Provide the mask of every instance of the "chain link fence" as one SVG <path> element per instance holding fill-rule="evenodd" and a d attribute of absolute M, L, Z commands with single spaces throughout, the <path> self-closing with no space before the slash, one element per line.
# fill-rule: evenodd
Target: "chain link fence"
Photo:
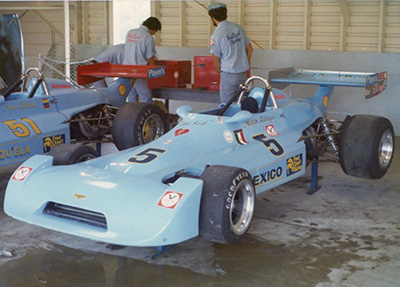
<path fill-rule="evenodd" d="M 65 46 L 64 42 L 53 43 L 47 55 L 39 55 L 39 67 L 43 73 L 46 78 L 51 78 L 66 79 L 65 66 L 66 68 L 65 55 Z M 70 44 L 70 79 L 67 79 L 68 80 L 77 85 L 77 68 L 80 66 L 85 65 L 89 63 L 98 55 L 107 49 L 110 45 L 92 44 L 88 45 L 82 44 Z"/>

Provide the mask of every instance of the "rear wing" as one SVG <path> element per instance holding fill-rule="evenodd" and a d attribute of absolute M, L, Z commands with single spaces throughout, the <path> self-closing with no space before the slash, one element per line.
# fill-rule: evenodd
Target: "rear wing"
<path fill-rule="evenodd" d="M 149 89 L 159 88 L 167 84 L 168 79 L 165 77 L 166 73 L 166 67 L 162 66 L 134 65 L 111 64 L 108 62 L 103 62 L 105 63 L 100 63 L 82 66 L 78 67 L 77 72 L 77 76 L 78 84 L 83 85 L 92 83 L 106 77 L 140 78 L 147 79 L 147 84 Z"/>
<path fill-rule="evenodd" d="M 385 90 L 387 83 L 387 72 L 373 73 L 344 72 L 332 71 L 306 70 L 300 69 L 288 68 L 286 69 L 280 69 L 269 72 L 268 78 L 271 83 L 281 84 L 283 85 L 277 85 L 281 88 L 289 85 L 290 84 L 307 84 L 325 86 L 334 86 L 357 87 L 365 87 L 365 97 L 370 98 L 376 96 Z"/>

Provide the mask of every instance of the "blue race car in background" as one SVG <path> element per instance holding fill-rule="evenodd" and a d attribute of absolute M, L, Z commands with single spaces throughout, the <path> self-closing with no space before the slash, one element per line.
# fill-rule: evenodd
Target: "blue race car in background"
<path fill-rule="evenodd" d="M 126 98 L 131 88 L 130 79 L 120 78 L 107 88 L 89 89 L 76 87 L 67 81 L 56 79 L 45 79 L 40 71 L 35 68 L 31 68 L 16 82 L 0 94 L 0 131 L 1 135 L 0 146 L 0 167 L 21 162 L 36 154 L 45 154 L 58 145 L 80 142 L 86 143 L 91 142 L 112 141 L 113 121 L 120 107 L 125 104 Z M 149 136 L 159 136 L 167 129 L 164 112 L 153 104 L 141 104 L 139 109 L 135 108 L 135 114 L 131 113 L 122 125 L 129 122 L 130 126 L 117 127 L 113 139 L 116 143 L 129 141 L 132 146 L 150 141 Z M 96 151 L 88 146 L 74 145 L 76 159 L 71 159 L 73 163 L 79 158 L 90 158 L 96 155 Z M 130 127 L 132 131 L 130 137 L 122 133 Z M 140 140 L 137 134 L 133 134 L 133 130 L 140 128 Z M 158 126 L 151 125 L 153 117 L 157 119 Z M 132 105 L 128 104 L 123 110 L 132 110 Z M 38 76 L 26 84 L 27 80 L 33 75 Z"/>
<path fill-rule="evenodd" d="M 37 155 L 22 164 L 14 173 L 7 186 L 3 210 L 10 216 L 23 221 L 50 229 L 107 243 L 132 246 L 160 246 L 178 243 L 200 235 L 210 241 L 224 243 L 235 243 L 246 233 L 252 221 L 255 207 L 256 194 L 288 182 L 305 174 L 307 162 L 328 154 L 330 158 L 340 164 L 345 173 L 354 176 L 374 179 L 382 177 L 387 171 L 393 158 L 394 138 L 393 127 L 388 119 L 379 116 L 357 115 L 347 117 L 344 122 L 332 121 L 326 115 L 326 108 L 335 86 L 347 86 L 364 87 L 370 92 L 372 86 L 375 95 L 384 90 L 387 74 L 350 73 L 300 70 L 278 71 L 274 77 L 270 75 L 270 81 L 276 83 L 316 84 L 320 86 L 315 95 L 306 99 L 292 99 L 285 91 L 272 88 L 269 81 L 257 76 L 250 77 L 242 87 L 241 93 L 233 96 L 229 102 L 214 109 L 196 113 L 188 106 L 180 106 L 176 112 L 182 120 L 172 130 L 150 143 L 73 165 L 60 165 L 56 164 L 58 156 Z M 261 83 L 261 87 L 251 88 L 253 83 Z"/>
<path fill-rule="evenodd" d="M 124 120 L 112 125 L 119 107 L 124 105 L 131 86 L 131 78 L 120 78 L 106 88 L 87 89 L 64 80 L 54 79 L 46 79 L 38 68 L 30 68 L 24 73 L 23 39 L 18 15 L 7 15 L 0 18 L 0 51 L 2 55 L 0 65 L 0 167 L 23 162 L 31 156 L 37 154 L 46 154 L 58 145 L 80 142 L 86 143 L 90 142 L 113 141 L 119 146 L 133 146 L 148 142 L 164 133 L 167 128 L 165 120 L 165 113 L 155 105 L 141 104 L 132 109 L 132 105 L 128 104 L 121 112 Z M 96 151 L 88 146 L 82 145 L 64 147 L 75 154 L 64 163 L 72 163 L 96 156 Z M 92 80 L 96 80 L 96 70 L 109 63 L 80 67 L 84 70 L 89 68 L 92 72 Z M 161 67 L 147 67 L 148 71 L 164 69 Z M 125 66 L 127 70 L 132 70 L 132 66 Z M 115 73 L 124 77 L 125 73 Z M 159 81 L 158 77 L 154 77 L 153 81 Z"/>

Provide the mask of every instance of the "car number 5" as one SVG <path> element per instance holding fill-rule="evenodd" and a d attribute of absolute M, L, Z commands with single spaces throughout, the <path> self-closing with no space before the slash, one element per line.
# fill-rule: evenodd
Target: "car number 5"
<path fill-rule="evenodd" d="M 162 153 L 161 154 L 166 152 L 167 151 L 163 149 L 153 148 L 149 148 L 137 154 L 133 157 L 131 157 L 127 160 L 131 163 L 134 163 L 145 164 L 149 163 L 153 161 L 158 157 L 158 153 Z"/>

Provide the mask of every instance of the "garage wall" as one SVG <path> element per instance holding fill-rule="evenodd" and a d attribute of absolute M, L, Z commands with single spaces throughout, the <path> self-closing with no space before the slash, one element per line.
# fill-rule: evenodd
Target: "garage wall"
<path fill-rule="evenodd" d="M 279 50 L 255 50 L 252 57 L 252 62 L 251 75 L 256 75 L 267 77 L 269 71 L 277 69 L 292 67 L 300 69 L 306 69 L 340 71 L 367 72 L 377 72 L 388 71 L 388 84 L 386 90 L 381 94 L 373 98 L 365 99 L 363 88 L 349 88 L 339 87 L 335 88 L 333 96 L 328 108 L 329 115 L 333 118 L 341 120 L 348 114 L 371 114 L 384 116 L 389 118 L 394 126 L 396 135 L 400 135 L 400 113 L 397 111 L 400 104 L 399 90 L 400 92 L 400 69 L 397 67 L 400 62 L 400 54 L 376 53 L 313 51 Z M 157 51 L 160 59 L 183 60 L 191 60 L 193 64 L 193 57 L 201 55 L 209 55 L 209 48 L 181 48 L 157 47 Z M 317 87 L 309 85 L 295 85 L 289 91 L 294 97 L 299 98 L 307 97 L 314 94 Z M 188 103 L 196 110 L 206 109 L 216 104 L 208 104 Z M 171 104 L 172 111 L 184 103 L 176 101 Z"/>
<path fill-rule="evenodd" d="M 350 51 L 369 52 L 400 53 L 400 1 L 395 0 L 262 0 L 242 1 L 229 0 L 223 1 L 228 7 L 228 20 L 242 25 L 245 29 L 255 48 L 262 49 Z M 163 30 L 157 37 L 157 42 L 160 46 L 173 47 L 208 47 L 210 36 L 214 29 L 209 18 L 207 8 L 212 1 L 153 1 L 151 3 L 152 14 L 159 18 L 163 25 Z"/>
<path fill-rule="evenodd" d="M 269 70 L 291 67 L 302 69 L 366 72 L 388 71 L 388 86 L 384 93 L 372 99 L 365 99 L 362 89 L 352 88 L 336 88 L 331 102 L 328 107 L 329 113 L 333 118 L 342 119 L 348 114 L 374 114 L 388 117 L 393 123 L 396 135 L 400 135 L 400 114 L 397 108 L 400 104 L 398 93 L 400 89 L 400 71 L 398 67 L 400 60 L 400 1 L 396 0 L 255 0 L 248 1 L 224 0 L 228 7 L 228 20 L 243 25 L 255 49 L 252 60 L 251 74 L 267 77 Z M 220 1 L 161 1 L 151 0 L 151 13 L 160 19 L 163 25 L 162 33 L 157 34 L 158 54 L 161 59 L 192 60 L 195 55 L 209 55 L 209 39 L 214 30 L 208 15 L 207 7 L 211 3 Z M 297 97 L 305 97 L 313 94 L 317 88 L 311 86 L 293 86 L 290 92 Z M 196 111 L 203 107 L 192 103 Z M 177 102 L 171 106 L 175 108 L 183 103 Z"/>
<path fill-rule="evenodd" d="M 19 14 L 24 39 L 26 67 L 38 66 L 38 54 L 47 55 L 52 44 L 59 43 L 60 47 L 59 56 L 58 60 L 62 60 L 63 53 L 64 29 L 64 1 L 0 1 L 0 14 Z M 109 1 L 75 1 L 69 3 L 70 15 L 70 31 L 71 43 L 88 44 L 108 44 L 112 43 L 112 6 Z"/>

